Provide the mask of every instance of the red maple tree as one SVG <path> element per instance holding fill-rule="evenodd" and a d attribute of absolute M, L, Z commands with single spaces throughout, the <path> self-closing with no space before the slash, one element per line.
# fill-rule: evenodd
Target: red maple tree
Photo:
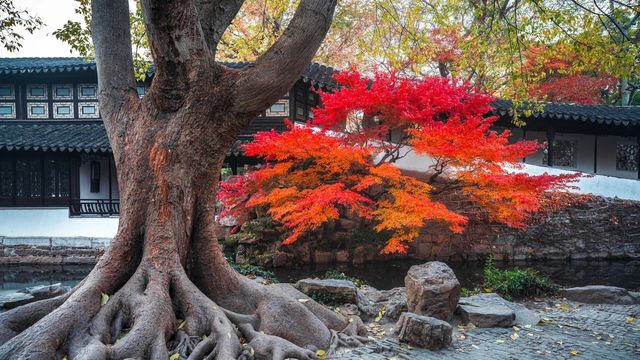
<path fill-rule="evenodd" d="M 462 232 L 469 218 L 464 209 L 454 209 L 443 201 L 448 193 L 464 199 L 470 206 L 481 208 L 488 219 L 515 227 L 525 226 L 528 217 L 539 210 L 544 194 L 550 191 L 565 190 L 577 176 L 530 175 L 514 172 L 522 158 L 535 152 L 541 145 L 533 141 L 509 142 L 510 131 L 498 132 L 491 129 L 497 117 L 487 115 L 491 110 L 492 96 L 472 91 L 468 86 L 440 77 L 427 78 L 421 81 L 406 80 L 393 74 L 377 73 L 373 81 L 364 78 L 355 70 L 338 74 L 336 80 L 343 86 L 333 93 L 321 93 L 323 108 L 316 109 L 314 122 L 305 126 L 289 125 L 289 130 L 279 134 L 274 131 L 255 134 L 254 141 L 244 147 L 247 155 L 262 158 L 266 165 L 247 174 L 222 183 L 219 197 L 224 209 L 222 215 L 234 215 L 243 221 L 248 210 L 258 207 L 264 208 L 272 218 L 291 231 L 283 244 L 292 244 L 304 234 L 342 216 L 363 218 L 372 223 L 376 231 L 386 231 L 393 234 L 383 249 L 384 253 L 405 252 L 408 245 L 424 227 L 432 223 L 446 224 L 452 232 Z M 401 169 L 399 162 L 411 151 L 421 155 L 422 171 L 409 173 Z M 390 132 L 394 140 L 388 142 Z"/>

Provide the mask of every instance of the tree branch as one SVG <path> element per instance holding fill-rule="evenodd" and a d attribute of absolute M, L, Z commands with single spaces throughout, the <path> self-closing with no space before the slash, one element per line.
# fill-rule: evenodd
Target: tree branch
<path fill-rule="evenodd" d="M 129 21 L 128 0 L 92 0 L 92 38 L 95 50 L 99 88 L 101 113 L 107 129 L 116 120 L 116 116 L 126 99 L 127 91 L 135 92 L 135 81 L 131 43 L 131 37 Z"/>
<path fill-rule="evenodd" d="M 233 112 L 250 114 L 260 112 L 276 101 L 289 90 L 312 59 L 329 29 L 331 23 L 337 0 L 302 0 L 299 5 L 293 18 L 282 36 L 261 56 L 253 64 L 248 66 L 241 71 L 235 90 L 237 95 L 233 108 Z"/>
<path fill-rule="evenodd" d="M 205 40 L 209 46 L 212 54 L 215 54 L 217 46 L 226 30 L 229 26 L 246 0 L 196 0 L 196 7 L 198 11 L 199 19 L 202 30 Z"/>

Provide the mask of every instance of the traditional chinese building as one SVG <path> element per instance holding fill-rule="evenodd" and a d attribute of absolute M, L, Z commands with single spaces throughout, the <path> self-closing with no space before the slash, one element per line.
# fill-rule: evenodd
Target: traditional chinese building
<path fill-rule="evenodd" d="M 78 58 L 2 58 L 0 62 L 0 236 L 17 236 L 24 233 L 34 236 L 54 236 L 110 237 L 115 234 L 119 209 L 119 194 L 116 174 L 110 147 L 100 116 L 97 93 L 96 63 Z M 332 79 L 333 69 L 317 64 L 311 64 L 290 91 L 280 100 L 255 119 L 228 153 L 225 172 L 236 174 L 241 173 L 245 164 L 253 164 L 255 160 L 244 157 L 238 145 L 249 140 L 252 134 L 258 131 L 285 129 L 285 117 L 304 122 L 314 117 L 312 107 L 317 105 L 317 94 L 309 88 L 330 88 L 335 86 Z M 152 73 L 146 81 L 137 84 L 138 96 L 143 97 L 152 77 Z M 225 63 L 227 67 L 242 68 L 247 63 Z"/>
<path fill-rule="evenodd" d="M 0 237 L 22 236 L 67 237 L 71 236 L 108 238 L 115 234 L 119 209 L 118 184 L 109 144 L 100 116 L 97 95 L 96 63 L 78 58 L 2 58 L 0 62 Z M 547 149 L 523 160 L 530 164 L 635 179 L 639 177 L 638 161 L 640 129 L 640 108 L 587 105 L 553 104 L 545 104 L 542 110 L 520 118 L 527 126 L 513 129 L 514 138 L 534 139 L 549 143 Z M 313 63 L 308 67 L 290 91 L 251 123 L 227 155 L 225 173 L 241 174 L 245 165 L 254 164 L 256 160 L 243 156 L 238 145 L 250 140 L 254 132 L 274 129 L 280 131 L 285 129 L 285 118 L 305 122 L 313 118 L 313 108 L 318 105 L 317 88 L 335 89 L 332 68 Z M 500 127 L 512 127 L 511 102 L 499 100 L 495 104 L 497 114 L 501 116 Z M 147 80 L 137 85 L 139 96 L 143 97 L 152 77 L 152 72 Z M 404 161 L 414 161 L 408 166 L 419 168 L 418 158 L 407 157 Z M 247 63 L 226 63 L 231 68 L 243 68 Z"/>

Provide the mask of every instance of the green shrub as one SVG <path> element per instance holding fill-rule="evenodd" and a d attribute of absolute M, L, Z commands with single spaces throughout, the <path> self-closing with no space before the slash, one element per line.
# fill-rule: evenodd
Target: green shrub
<path fill-rule="evenodd" d="M 330 270 L 325 273 L 322 277 L 324 279 L 348 280 L 354 283 L 357 287 L 362 287 L 360 286 L 366 285 L 366 281 L 352 277 L 347 275 L 342 272 L 335 270 Z"/>
<path fill-rule="evenodd" d="M 243 265 L 237 264 L 233 261 L 232 257 L 227 255 L 226 257 L 227 261 L 231 266 L 235 270 L 239 273 L 250 278 L 261 277 L 273 283 L 277 282 L 277 279 L 274 273 L 263 268 L 262 267 L 250 264 L 245 264 Z"/>
<path fill-rule="evenodd" d="M 493 291 L 509 299 L 553 294 L 559 288 L 554 284 L 547 277 L 532 269 L 524 269 L 516 268 L 505 270 L 498 269 L 495 265 L 492 258 L 488 257 L 484 267 L 484 280 L 483 289 Z"/>

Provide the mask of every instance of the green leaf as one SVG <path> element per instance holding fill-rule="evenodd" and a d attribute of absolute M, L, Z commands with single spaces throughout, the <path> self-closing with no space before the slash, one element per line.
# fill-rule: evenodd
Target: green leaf
<path fill-rule="evenodd" d="M 101 305 L 105 305 L 109 300 L 109 295 L 103 292 L 101 294 Z"/>

